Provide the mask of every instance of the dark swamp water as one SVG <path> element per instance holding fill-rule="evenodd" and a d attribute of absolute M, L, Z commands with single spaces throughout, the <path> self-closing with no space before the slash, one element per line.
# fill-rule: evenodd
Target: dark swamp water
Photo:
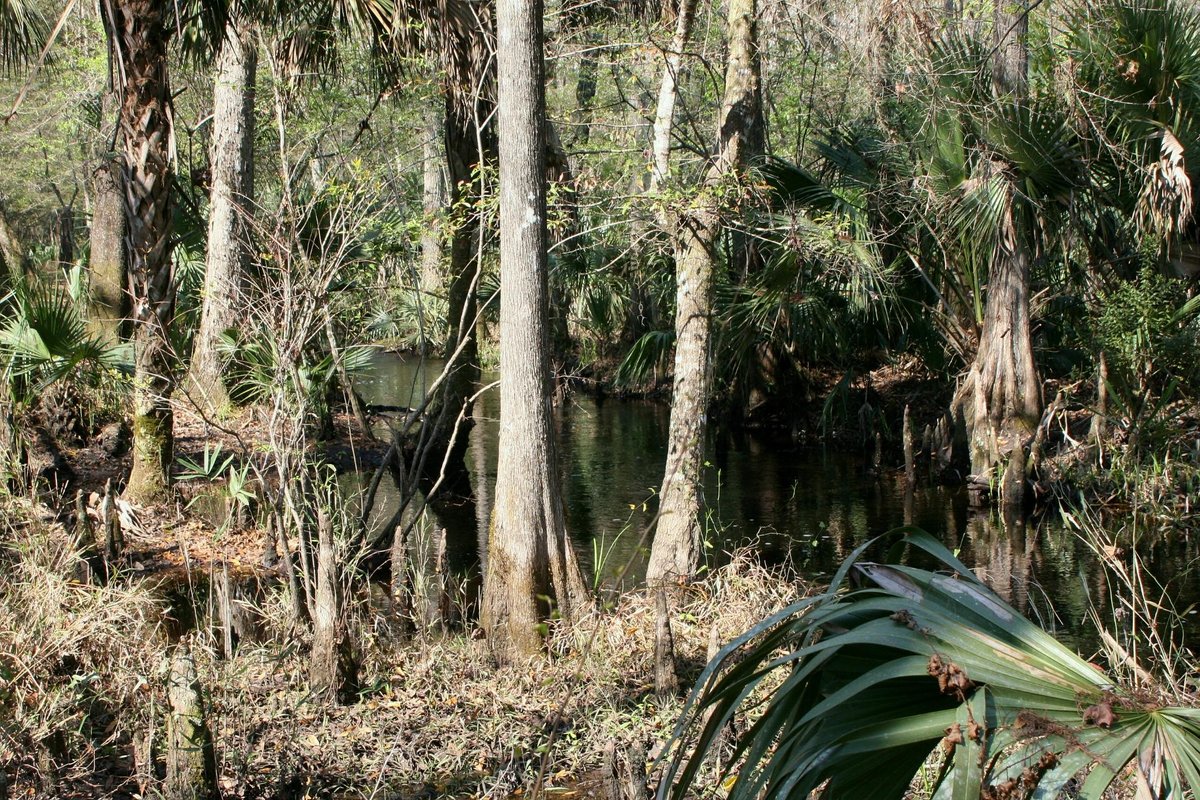
<path fill-rule="evenodd" d="M 1079 536 L 1053 510 L 1026 522 L 1004 522 L 994 512 L 970 510 L 965 490 L 920 480 L 907 498 L 898 451 L 875 474 L 866 453 L 854 442 L 819 447 L 796 445 L 786 435 L 741 431 L 714 433 L 707 447 L 708 558 L 714 566 L 731 550 L 752 545 L 769 561 L 791 560 L 805 578 L 821 583 L 858 544 L 904 524 L 913 524 L 938 537 L 997 592 L 1062 639 L 1089 654 L 1096 642 L 1086 615 L 1093 604 L 1110 620 L 1112 599 L 1105 571 Z M 655 402 L 596 398 L 573 393 L 557 407 L 556 422 L 568 530 L 587 572 L 596 576 L 597 586 L 636 586 L 643 573 L 648 541 L 644 531 L 652 522 L 666 454 L 669 408 Z M 484 392 L 476 403 L 467 459 L 475 501 L 440 510 L 449 568 L 460 575 L 478 575 L 478 557 L 485 544 L 498 445 L 499 392 L 494 388 Z M 1127 547 L 1135 537 L 1138 551 L 1179 611 L 1196 621 L 1188 606 L 1200 596 L 1200 576 L 1193 567 L 1200 555 L 1194 536 L 1164 531 L 1117 517 L 1105 523 L 1110 530 L 1121 530 Z M 409 406 L 418 403 L 442 365 L 379 352 L 355 385 L 368 404 Z M 394 486 L 384 480 L 372 517 L 377 523 L 390 518 L 400 502 Z M 1195 623 L 1187 625 L 1189 643 L 1200 642 Z M 349 475 L 348 487 L 362 484 L 368 478 Z"/>

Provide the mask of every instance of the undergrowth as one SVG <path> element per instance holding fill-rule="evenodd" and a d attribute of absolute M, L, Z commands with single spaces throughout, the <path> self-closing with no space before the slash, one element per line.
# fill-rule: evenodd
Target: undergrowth
<path fill-rule="evenodd" d="M 356 704 L 332 707 L 309 694 L 307 642 L 290 622 L 285 589 L 269 589 L 245 610 L 258 620 L 259 640 L 243 643 L 231 661 L 220 658 L 219 639 L 205 622 L 185 635 L 195 656 L 216 746 L 220 792 L 225 798 L 505 796 L 547 787 L 595 788 L 606 748 L 651 754 L 666 739 L 681 709 L 682 698 L 657 696 L 653 689 L 655 604 L 652 596 L 633 592 L 551 637 L 552 656 L 497 671 L 475 630 L 447 631 L 434 627 L 403 637 L 378 592 L 363 592 L 353 614 L 365 688 Z M 165 715 L 168 597 L 182 589 L 125 568 L 105 586 L 83 584 L 72 533 L 21 501 L 8 499 L 0 584 L 0 771 L 18 797 L 152 797 L 161 785 Z M 701 672 L 714 634 L 726 642 L 762 614 L 791 602 L 803 587 L 744 553 L 685 590 L 672 625 L 684 685 Z"/>

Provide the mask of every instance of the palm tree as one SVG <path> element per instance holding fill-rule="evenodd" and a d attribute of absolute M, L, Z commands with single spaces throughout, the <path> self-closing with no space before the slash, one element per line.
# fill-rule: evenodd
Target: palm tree
<path fill-rule="evenodd" d="M 173 452 L 173 420 L 170 399 L 175 386 L 175 358 L 168 341 L 174 315 L 175 286 L 170 255 L 172 246 L 171 148 L 173 137 L 167 48 L 175 30 L 174 6 L 145 0 L 103 0 L 101 10 L 112 50 L 120 100 L 119 122 L 124 174 L 128 249 L 135 356 L 133 387 L 133 463 L 125 494 L 137 503 L 164 500 L 168 489 Z"/>
<path fill-rule="evenodd" d="M 203 46 L 215 47 L 226 34 L 229 10 L 226 0 L 211 0 L 166 4 L 144 0 L 102 0 L 101 10 L 112 50 L 120 98 L 120 127 L 128 229 L 127 234 L 135 355 L 133 390 L 133 465 L 125 493 L 138 502 L 161 500 L 169 489 L 173 442 L 171 396 L 176 386 L 178 355 L 171 350 L 169 337 L 174 315 L 176 289 L 171 260 L 171 152 L 173 136 L 168 68 L 169 44 L 176 30 L 191 22 Z M 364 0 L 339 9 L 367 21 L 381 37 L 390 33 L 390 8 L 374 0 Z"/>
<path fill-rule="evenodd" d="M 1078 96 L 1085 118 L 1093 122 L 1089 132 L 1096 145 L 1098 166 L 1105 172 L 1105 200 L 1135 220 L 1139 234 L 1157 246 L 1164 260 L 1181 267 L 1196 258 L 1193 186 L 1200 162 L 1194 156 L 1200 144 L 1200 10 L 1173 0 L 1149 0 L 1135 4 L 1110 1 L 1081 5 L 1070 19 L 1068 53 L 1077 65 Z"/>
<path fill-rule="evenodd" d="M 45 44 L 49 29 L 45 19 L 36 5 L 28 0 L 0 0 L 0 70 L 10 74 L 20 70 L 33 61 Z"/>

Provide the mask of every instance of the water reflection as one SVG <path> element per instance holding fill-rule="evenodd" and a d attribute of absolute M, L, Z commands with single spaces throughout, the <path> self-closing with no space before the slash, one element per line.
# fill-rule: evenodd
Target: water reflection
<path fill-rule="evenodd" d="M 923 482 L 907 487 L 902 468 L 872 471 L 869 458 L 854 447 L 800 447 L 774 433 L 735 432 L 716 435 L 710 443 L 705 478 L 708 553 L 714 563 L 728 550 L 753 543 L 769 560 L 790 559 L 817 582 L 827 575 L 861 542 L 903 524 L 914 524 L 939 537 L 1004 598 L 1054 632 L 1081 631 L 1089 591 L 1097 601 L 1104 592 L 1103 571 L 1057 517 L 1034 524 L 969 511 L 964 491 Z M 567 522 L 582 564 L 606 583 L 634 585 L 644 573 L 648 525 L 652 523 L 666 450 L 669 409 L 657 403 L 602 400 L 575 394 L 559 405 L 556 419 Z M 488 391 L 479 398 L 467 458 L 474 498 L 457 504 L 439 504 L 436 523 L 445 530 L 447 568 L 456 575 L 472 575 L 486 543 L 496 465 L 499 391 Z M 416 405 L 440 368 L 381 353 L 358 389 L 369 405 Z M 373 523 L 389 520 L 400 500 L 385 481 Z M 1177 551 L 1163 543 L 1160 556 L 1169 562 Z"/>

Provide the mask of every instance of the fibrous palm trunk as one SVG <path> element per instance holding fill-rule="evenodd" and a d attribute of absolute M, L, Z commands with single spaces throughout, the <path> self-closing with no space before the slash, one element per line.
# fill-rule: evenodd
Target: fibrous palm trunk
<path fill-rule="evenodd" d="M 703 192 L 678 217 L 673 235 L 676 258 L 676 344 L 672 406 L 668 440 L 668 453 L 661 493 L 659 518 L 647 571 L 647 581 L 653 585 L 668 579 L 687 580 L 699 569 L 702 541 L 702 470 L 711 382 L 711 320 L 714 277 L 717 263 L 717 245 L 723 208 L 720 188 L 729 175 L 744 171 L 748 158 L 760 150 L 761 133 L 754 127 L 762 118 L 754 112 L 759 94 L 758 71 L 746 61 L 755 59 L 757 0 L 730 0 L 729 13 L 730 60 L 726 72 L 726 86 L 718 132 L 719 150 L 708 172 Z"/>
<path fill-rule="evenodd" d="M 25 252 L 23 244 L 9 222 L 6 211 L 0 203 L 0 259 L 3 263 L 4 273 L 3 277 L 6 285 L 13 285 L 23 280 L 25 264 Z"/>
<path fill-rule="evenodd" d="M 230 16 L 217 58 L 214 85 L 214 103 L 210 157 L 211 177 L 210 205 L 202 314 L 194 345 L 189 375 L 189 394 L 199 407 L 211 411 L 218 410 L 228 402 L 227 390 L 222 379 L 223 371 L 218 349 L 221 335 L 236 324 L 242 299 L 243 282 L 249 254 L 245 221 L 252 212 L 254 190 L 253 173 L 254 109 L 257 56 L 250 24 Z"/>
<path fill-rule="evenodd" d="M 548 350 L 545 115 L 542 48 L 542 3 L 538 0 L 501 0 L 498 9 L 498 55 L 500 147 L 501 311 L 500 350 L 501 408 L 499 459 L 480 618 L 495 657 L 503 663 L 541 651 L 541 626 L 551 614 L 541 597 L 552 597 L 558 613 L 569 621 L 586 601 L 586 590 L 566 533 L 553 432 Z"/>
<path fill-rule="evenodd" d="M 172 129 L 167 46 L 172 27 L 166 20 L 172 6 L 153 0 L 105 0 L 106 22 L 120 54 L 118 74 L 122 76 L 120 118 L 127 221 L 126 245 L 128 250 L 134 331 L 135 362 L 133 384 L 133 463 L 125 494 L 137 503 L 162 500 L 168 491 L 173 445 L 173 420 L 170 399 L 175 386 L 175 356 L 167 340 L 175 310 L 175 285 L 171 257 L 171 164 Z"/>

